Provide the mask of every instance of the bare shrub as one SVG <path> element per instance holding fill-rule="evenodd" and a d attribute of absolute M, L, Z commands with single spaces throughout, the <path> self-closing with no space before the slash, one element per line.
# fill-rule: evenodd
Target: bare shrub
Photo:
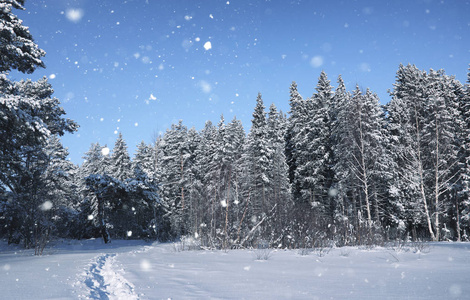
<path fill-rule="evenodd" d="M 333 243 L 330 241 L 326 239 L 319 239 L 315 241 L 314 246 L 314 250 L 315 254 L 319 257 L 323 257 L 329 253 L 333 247 Z"/>
<path fill-rule="evenodd" d="M 351 252 L 352 251 L 348 248 L 341 248 L 340 251 L 340 256 L 345 257 L 349 257 L 349 256 Z"/>
<path fill-rule="evenodd" d="M 268 260 L 272 255 L 272 250 L 268 248 L 259 248 L 254 251 L 255 259 L 258 260 Z"/>
<path fill-rule="evenodd" d="M 311 248 L 302 248 L 298 249 L 298 254 L 302 256 L 306 256 L 313 252 L 313 249 Z"/>
<path fill-rule="evenodd" d="M 411 241 L 410 246 L 414 253 L 429 253 L 431 248 L 429 244 L 429 243 L 426 242 L 421 240 L 417 240 L 417 241 L 412 242 Z"/>
<path fill-rule="evenodd" d="M 267 241 L 263 240 L 259 240 L 257 243 L 257 248 L 254 252 L 255 258 L 257 260 L 268 260 L 272 255 L 272 249 L 269 248 L 269 244 Z"/>
<path fill-rule="evenodd" d="M 184 236 L 177 242 L 173 243 L 173 251 L 176 252 L 186 251 L 201 250 L 203 249 L 199 240 L 194 238 L 190 236 Z"/>

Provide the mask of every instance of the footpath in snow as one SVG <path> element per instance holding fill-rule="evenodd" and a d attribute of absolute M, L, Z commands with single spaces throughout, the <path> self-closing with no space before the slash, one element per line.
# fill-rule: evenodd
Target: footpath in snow
<path fill-rule="evenodd" d="M 133 284 L 127 281 L 124 276 L 124 271 L 122 268 L 118 268 L 118 264 L 116 261 L 117 254 L 104 254 L 96 257 L 88 270 L 84 274 L 84 282 L 91 293 L 84 298 L 101 299 L 126 299 L 133 300 L 139 298 L 137 294 L 135 293 Z"/>
<path fill-rule="evenodd" d="M 270 251 L 267 260 L 257 260 L 260 256 L 256 250 L 204 251 L 178 251 L 179 247 L 172 244 L 150 244 L 140 241 L 114 241 L 108 246 L 99 240 L 59 242 L 41 257 L 34 256 L 32 251 L 0 243 L 0 279 L 1 299 L 303 299 L 470 299 L 470 243 L 431 243 L 429 247 L 421 249 L 406 247 L 364 249 L 353 247 L 327 249 L 321 253 L 295 250 Z"/>

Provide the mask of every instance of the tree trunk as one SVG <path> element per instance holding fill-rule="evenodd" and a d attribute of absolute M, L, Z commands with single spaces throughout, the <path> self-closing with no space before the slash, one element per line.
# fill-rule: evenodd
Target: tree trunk
<path fill-rule="evenodd" d="M 418 157 L 417 159 L 419 176 L 419 180 L 421 197 L 425 210 L 426 219 L 429 231 L 433 240 L 436 241 L 436 236 L 433 230 L 432 225 L 430 214 L 427 203 L 426 198 L 425 190 L 423 166 L 422 162 L 420 144 L 421 142 L 419 128 L 419 124 L 416 107 L 414 107 L 415 119 L 415 126 L 417 142 L 417 153 Z"/>
<path fill-rule="evenodd" d="M 436 119 L 436 126 L 435 131 L 436 137 L 436 146 L 435 153 L 436 151 L 435 172 L 435 225 L 435 229 L 436 233 L 435 240 L 438 241 L 439 239 L 440 234 L 439 213 L 439 138 L 438 123 Z"/>
<path fill-rule="evenodd" d="M 456 196 L 455 200 L 456 216 L 456 225 L 457 237 L 457 241 L 460 242 L 461 240 L 461 234 L 460 219 L 459 208 L 458 199 Z"/>

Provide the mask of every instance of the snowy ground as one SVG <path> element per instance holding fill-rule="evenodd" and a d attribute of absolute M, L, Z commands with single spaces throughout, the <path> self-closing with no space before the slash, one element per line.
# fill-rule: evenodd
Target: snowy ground
<path fill-rule="evenodd" d="M 335 248 L 323 253 L 313 252 L 302 256 L 298 250 L 280 250 L 271 252 L 267 260 L 257 260 L 263 253 L 248 250 L 212 251 L 178 251 L 178 244 L 149 244 L 139 241 L 113 241 L 111 245 L 105 245 L 99 240 L 61 242 L 45 250 L 45 255 L 36 258 L 31 250 L 23 250 L 19 247 L 7 246 L 5 242 L 0 242 L 0 299 L 7 299 L 310 299 L 470 299 L 470 243 L 434 243 L 429 247 L 417 252 L 415 247 L 394 249 L 388 248 L 361 249 L 356 247 Z"/>

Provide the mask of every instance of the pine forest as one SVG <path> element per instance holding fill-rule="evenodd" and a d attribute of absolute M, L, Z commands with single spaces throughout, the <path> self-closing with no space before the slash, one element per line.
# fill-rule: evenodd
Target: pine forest
<path fill-rule="evenodd" d="M 41 253 L 48 241 L 55 238 L 85 239 L 102 238 L 107 243 L 115 239 L 140 239 L 165 241 L 192 238 L 202 247 L 221 249 L 259 247 L 282 248 L 312 248 L 327 245 L 377 245 L 396 240 L 468 241 L 470 232 L 470 75 L 467 83 L 463 84 L 442 70 L 424 71 L 413 65 L 399 65 L 389 102 L 385 106 L 371 89 L 358 86 L 349 92 L 340 76 L 333 85 L 325 72 L 321 72 L 310 97 L 301 96 L 294 81 L 290 86 L 289 112 L 279 111 L 274 104 L 265 103 L 261 93 L 253 98 L 252 124 L 242 124 L 238 119 L 207 121 L 201 130 L 186 127 L 181 120 L 149 143 L 142 141 L 133 155 L 128 152 L 125 137 L 120 133 L 113 146 L 92 144 L 79 167 L 68 160 L 68 150 L 61 145 L 60 136 L 77 131 L 78 124 L 64 117 L 65 112 L 47 79 L 14 81 L 8 74 L 13 70 L 28 74 L 45 66 L 40 59 L 46 54 L 34 42 L 28 30 L 12 12 L 12 8 L 22 8 L 22 1 L 8 1 L 0 6 L 2 25 L 0 49 L 0 229 L 0 237 Z"/>

